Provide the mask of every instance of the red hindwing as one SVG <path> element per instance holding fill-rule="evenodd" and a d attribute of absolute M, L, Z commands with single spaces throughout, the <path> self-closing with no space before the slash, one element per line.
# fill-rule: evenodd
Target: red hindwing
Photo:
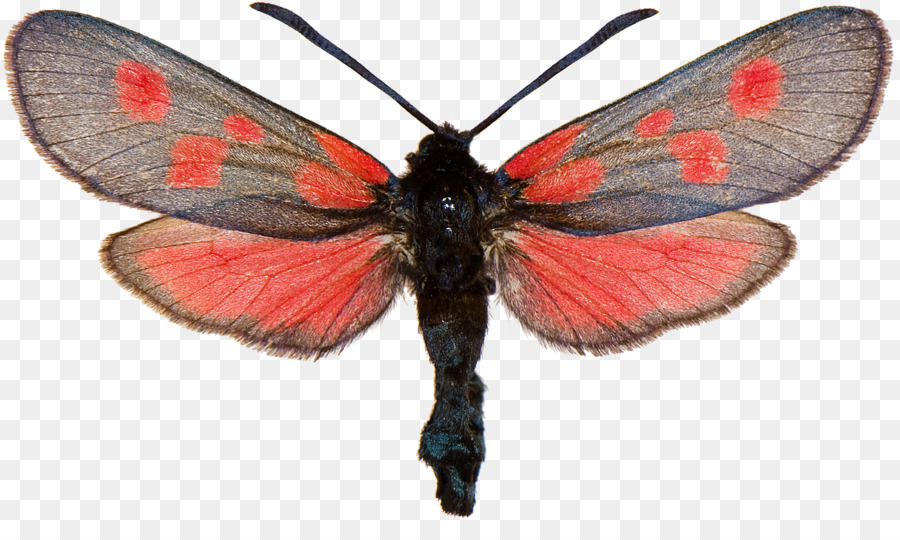
<path fill-rule="evenodd" d="M 122 285 L 137 293 L 144 301 L 174 320 L 209 331 L 230 334 L 244 342 L 272 353 L 299 356 L 316 356 L 345 344 L 375 321 L 390 305 L 400 286 L 395 258 L 389 250 L 385 238 L 372 230 L 362 230 L 320 241 L 291 241 L 214 228 L 172 218 L 159 218 L 114 235 L 108 239 L 102 252 L 104 265 Z"/>
<path fill-rule="evenodd" d="M 730 212 L 685 222 L 602 236 L 576 236 L 532 225 L 524 225 L 499 244 L 498 271 L 501 296 L 508 307 L 525 326 L 549 343 L 581 352 L 585 350 L 598 354 L 630 348 L 654 338 L 666 329 L 721 314 L 738 304 L 779 273 L 793 253 L 793 238 L 785 227 L 742 212 Z"/>

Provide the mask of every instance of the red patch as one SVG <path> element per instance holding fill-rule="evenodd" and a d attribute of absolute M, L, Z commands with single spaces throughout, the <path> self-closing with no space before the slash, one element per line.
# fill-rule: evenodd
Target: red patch
<path fill-rule="evenodd" d="M 124 60 L 118 66 L 115 78 L 119 103 L 132 119 L 142 121 L 150 121 L 161 122 L 169 109 L 171 104 L 171 99 L 164 75 L 140 63 L 130 60 Z"/>
<path fill-rule="evenodd" d="M 227 133 L 237 140 L 246 142 L 259 143 L 265 139 L 265 131 L 259 124 L 242 115 L 232 115 L 223 120 L 223 125 Z"/>
<path fill-rule="evenodd" d="M 503 167 L 510 177 L 516 179 L 529 178 L 546 169 L 559 161 L 562 157 L 572 146 L 578 134 L 584 129 L 585 125 L 577 124 L 553 133 L 526 148 L 514 157 Z"/>
<path fill-rule="evenodd" d="M 222 162 L 228 157 L 228 144 L 219 138 L 189 135 L 178 139 L 173 146 L 171 153 L 173 163 L 167 175 L 166 182 L 172 188 L 203 188 L 217 186 L 221 181 Z"/>
<path fill-rule="evenodd" d="M 741 279 L 750 264 L 756 259 L 760 246 L 751 243 L 687 235 L 679 232 L 643 230 L 595 237 L 570 235 L 524 227 L 513 243 L 526 256 L 513 259 L 508 269 L 512 290 L 506 293 L 527 320 L 533 320 L 558 330 L 570 328 L 580 333 L 602 332 L 598 325 L 614 328 L 634 322 L 652 311 L 677 312 L 696 309 L 720 297 L 730 284 Z"/>
<path fill-rule="evenodd" d="M 646 116 L 635 124 L 634 131 L 636 135 L 643 138 L 659 136 L 665 134 L 668 130 L 675 115 L 670 109 L 661 109 Z"/>
<path fill-rule="evenodd" d="M 675 134 L 666 146 L 667 151 L 680 162 L 682 169 L 682 178 L 686 183 L 713 184 L 723 181 L 729 173 L 729 167 L 724 161 L 728 153 L 727 145 L 717 133 L 712 131 L 693 131 Z"/>
<path fill-rule="evenodd" d="M 370 184 L 385 184 L 390 174 L 384 167 L 368 154 L 354 147 L 342 139 L 324 132 L 314 132 L 317 140 L 337 166 L 349 173 Z"/>
<path fill-rule="evenodd" d="M 220 317 L 227 320 L 242 317 L 255 318 L 262 329 L 302 328 L 328 342 L 362 318 L 374 316 L 384 305 L 384 287 L 378 286 L 389 278 L 389 266 L 375 255 L 384 246 L 379 237 L 372 235 L 344 237 L 315 242 L 278 240 L 230 231 L 207 241 L 179 244 L 147 250 L 136 258 L 145 273 L 168 292 L 182 306 L 198 316 Z"/>
<path fill-rule="evenodd" d="M 776 107 L 782 94 L 782 85 L 784 74 L 780 66 L 768 56 L 765 56 L 746 63 L 734 71 L 730 88 L 728 94 L 728 100 L 735 115 L 741 118 L 746 117 L 760 119 L 766 116 L 772 109 Z"/>
<path fill-rule="evenodd" d="M 535 202 L 557 203 L 574 201 L 582 199 L 597 189 L 604 180 L 607 170 L 602 164 L 591 158 L 582 158 L 567 162 L 553 169 L 542 173 L 535 177 L 531 184 L 523 190 L 524 197 Z"/>
<path fill-rule="evenodd" d="M 317 206 L 333 208 L 357 208 L 367 206 L 375 201 L 373 194 L 362 180 L 344 170 L 335 169 L 318 162 L 304 162 L 294 171 L 294 179 L 296 183 L 296 189 L 305 200 Z"/>

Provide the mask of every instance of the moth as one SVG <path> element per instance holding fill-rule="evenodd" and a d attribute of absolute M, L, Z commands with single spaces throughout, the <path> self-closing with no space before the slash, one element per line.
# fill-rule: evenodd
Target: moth
<path fill-rule="evenodd" d="M 384 91 L 432 130 L 406 158 L 408 169 L 397 175 L 359 147 L 327 129 L 297 115 L 155 41 L 101 19 L 66 11 L 44 11 L 28 16 L 10 33 L 6 58 L 11 93 L 25 131 L 40 153 L 62 173 L 98 197 L 165 215 L 106 238 L 100 253 L 103 265 L 121 285 L 173 321 L 201 331 L 226 334 L 267 353 L 312 359 L 341 348 L 380 318 L 405 288 L 415 296 L 421 333 L 435 372 L 435 406 L 421 433 L 419 456 L 433 470 L 443 511 L 471 515 L 485 446 L 482 410 L 485 386 L 475 371 L 488 325 L 488 298 L 496 292 L 510 311 L 545 344 L 579 353 L 604 354 L 641 346 L 669 329 L 713 318 L 738 305 L 781 272 L 794 253 L 795 240 L 787 228 L 739 210 L 798 195 L 840 164 L 865 137 L 878 112 L 890 65 L 890 42 L 882 21 L 871 12 L 845 7 L 820 8 L 792 15 L 732 41 L 620 100 L 571 121 L 525 147 L 493 172 L 488 170 L 469 153 L 470 141 L 523 97 L 618 32 L 656 13 L 651 9 L 622 14 L 469 131 L 435 123 L 291 11 L 259 2 L 251 6 L 284 22 Z"/>

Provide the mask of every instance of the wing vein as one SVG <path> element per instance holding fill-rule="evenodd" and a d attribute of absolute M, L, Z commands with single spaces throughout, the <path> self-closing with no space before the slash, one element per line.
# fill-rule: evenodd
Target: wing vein
<path fill-rule="evenodd" d="M 767 148 L 792 159 L 811 169 L 818 170 L 818 168 L 810 164 L 795 156 L 781 150 L 773 146 L 752 138 L 743 134 L 728 130 L 728 133 L 734 136 L 742 138 L 751 142 Z"/>
<path fill-rule="evenodd" d="M 837 141 L 823 137 L 821 137 L 790 128 L 779 124 L 767 121 L 763 119 L 749 119 L 753 122 L 759 123 L 776 129 L 810 138 L 834 144 L 842 148 L 846 143 L 839 141 Z M 727 125 L 733 125 L 732 123 Z"/>
<path fill-rule="evenodd" d="M 534 235 L 531 237 L 544 244 L 547 251 L 555 251 L 564 255 L 555 259 L 556 264 L 567 269 L 570 274 L 585 278 L 589 277 L 585 273 L 578 270 L 569 265 L 564 263 L 566 259 L 565 255 L 572 255 L 574 254 L 564 252 L 551 244 L 545 240 Z M 627 273 L 621 269 L 612 266 L 598 259 L 593 259 L 581 254 L 576 255 L 589 262 L 601 265 L 619 274 Z M 605 288 L 595 283 L 594 284 L 606 297 L 611 299 L 621 308 L 628 309 L 627 305 L 612 294 Z M 585 303 L 575 301 L 580 305 L 585 307 Z M 593 303 L 602 309 L 603 308 L 594 302 Z M 600 321 L 594 317 L 599 325 Z M 577 287 L 572 287 L 577 290 L 581 289 Z M 572 281 L 567 279 L 567 282 L 572 283 Z M 648 299 L 648 301 L 653 304 L 652 300 Z M 565 291 L 561 291 L 562 294 L 566 294 Z"/>
<path fill-rule="evenodd" d="M 793 90 L 789 91 L 783 92 L 784 95 L 790 95 L 794 94 L 803 95 L 831 94 L 836 95 L 846 94 L 853 95 L 862 95 L 871 96 L 872 92 L 849 90 Z"/>
<path fill-rule="evenodd" d="M 544 279 L 538 276 L 538 285 L 543 291 L 545 295 L 550 301 L 566 323 L 569 331 L 572 333 L 573 340 L 580 343 L 584 341 L 575 325 L 564 309 L 558 304 L 557 300 L 554 296 L 548 289 Z M 589 311 L 585 310 L 592 319 L 599 325 L 603 326 L 594 314 L 590 313 Z M 576 304 L 579 304 L 576 299 Z M 531 271 L 530 269 L 526 271 Z"/>
<path fill-rule="evenodd" d="M 80 92 L 75 91 L 71 92 L 43 92 L 31 94 L 23 93 L 22 95 L 25 97 L 38 97 L 58 95 L 98 95 L 113 98 L 111 97 L 115 97 L 111 94 L 100 92 Z"/>
<path fill-rule="evenodd" d="M 273 306 L 265 313 L 266 316 L 289 303 L 293 298 L 289 296 L 281 302 Z M 293 309 L 290 315 L 292 316 L 301 310 L 305 308 L 312 302 L 313 298 L 306 298 L 304 303 L 299 305 Z M 357 238 L 356 242 L 345 247 L 342 251 L 342 253 L 346 252 L 362 244 L 367 239 L 363 238 Z M 303 263 L 296 263 L 292 264 L 291 269 L 298 269 L 305 265 L 312 264 L 318 264 L 322 262 L 322 258 L 315 261 L 310 261 Z M 332 254 L 327 258 L 334 258 L 337 254 Z M 336 292 L 328 298 L 332 298 L 337 294 Z M 261 294 L 263 289 L 261 288 L 259 292 Z"/>
<path fill-rule="evenodd" d="M 47 116 L 35 116 L 31 117 L 34 121 L 43 120 L 48 120 L 60 118 L 79 117 L 96 115 L 100 116 L 111 115 L 123 115 L 130 114 L 126 111 L 120 110 L 112 110 L 108 111 L 100 111 L 76 113 Z"/>
<path fill-rule="evenodd" d="M 830 51 L 819 52 L 800 57 L 793 58 L 789 60 L 786 60 L 780 63 L 783 68 L 786 65 L 790 64 L 811 58 L 815 58 L 836 55 L 844 53 L 857 52 L 877 49 L 877 47 L 871 46 L 863 47 L 847 49 L 829 50 Z"/>
<path fill-rule="evenodd" d="M 71 142 L 87 139 L 129 129 L 144 124 L 140 122 L 136 122 L 129 124 L 104 131 L 96 132 L 90 134 L 59 141 L 47 144 L 48 147 L 51 147 Z"/>
<path fill-rule="evenodd" d="M 103 158 L 81 169 L 78 174 L 83 175 L 88 170 L 97 166 L 97 165 L 124 153 L 129 152 L 137 148 L 166 139 L 166 136 L 164 135 L 142 141 L 131 146 L 118 151 L 106 156 Z"/>
<path fill-rule="evenodd" d="M 118 64 L 114 64 L 86 56 L 76 54 L 57 51 L 40 50 L 36 49 L 19 48 L 18 52 L 29 52 L 59 56 L 63 56 L 79 58 L 86 60 L 113 67 L 118 69 Z"/>

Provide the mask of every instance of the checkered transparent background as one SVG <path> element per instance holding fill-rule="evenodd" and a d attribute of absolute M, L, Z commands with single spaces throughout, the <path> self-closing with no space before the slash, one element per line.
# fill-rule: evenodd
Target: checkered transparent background
<path fill-rule="evenodd" d="M 267 357 L 222 337 L 199 334 L 170 323 L 122 290 L 102 271 L 96 254 L 103 237 L 153 215 L 96 200 L 46 166 L 22 135 L 7 95 L 0 96 L 0 454 L 0 539 L 199 538 L 382 538 L 900 539 L 900 340 L 900 182 L 900 89 L 894 81 L 872 133 L 853 158 L 816 187 L 793 200 L 753 210 L 789 225 L 799 239 L 798 255 L 781 277 L 736 311 L 720 320 L 676 331 L 637 351 L 596 359 L 544 349 L 496 303 L 479 371 L 489 387 L 485 404 L 488 448 L 474 516 L 464 519 L 443 515 L 434 496 L 434 476 L 416 457 L 418 433 L 430 410 L 433 373 L 418 335 L 414 304 L 404 297 L 386 319 L 341 353 L 316 363 Z M 597 108 L 744 32 L 819 3 L 795 0 L 776 2 L 575 1 L 556 2 L 313 1 L 284 1 L 434 119 L 469 128 L 616 14 L 638 7 L 659 7 L 663 13 L 615 38 L 510 111 L 474 143 L 473 154 L 493 169 L 525 144 L 569 119 Z M 5 0 L 0 6 L 2 34 L 28 12 L 62 7 L 103 17 L 155 38 L 362 145 L 397 173 L 426 130 L 387 97 L 291 31 L 237 2 Z M 900 37 L 900 5 L 889 0 L 853 3 L 880 12 L 894 35 Z"/>

